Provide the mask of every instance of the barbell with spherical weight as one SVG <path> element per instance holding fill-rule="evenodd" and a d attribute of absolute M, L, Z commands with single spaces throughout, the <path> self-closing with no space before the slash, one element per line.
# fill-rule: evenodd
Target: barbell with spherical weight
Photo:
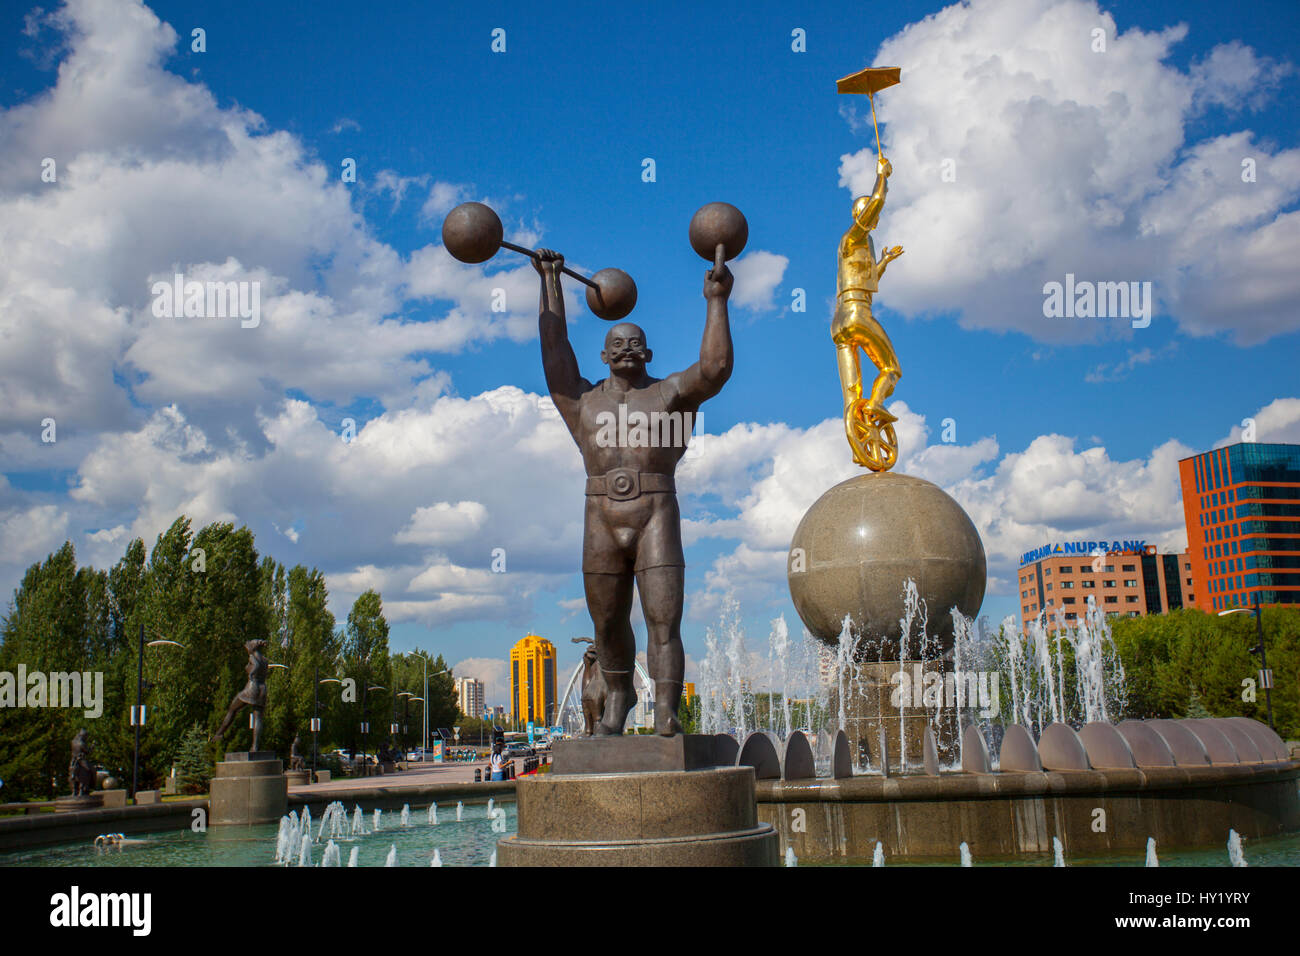
<path fill-rule="evenodd" d="M 502 224 L 497 214 L 487 205 L 475 201 L 457 205 L 445 218 L 442 229 L 443 245 L 452 256 L 462 262 L 473 264 L 482 263 L 492 258 L 501 247 L 535 258 L 539 257 L 536 251 L 504 241 Z M 627 273 L 615 268 L 602 269 L 590 279 L 564 266 L 561 271 L 588 286 L 586 297 L 588 308 L 600 318 L 612 321 L 623 318 L 631 312 L 637 301 L 636 284 Z"/>
<path fill-rule="evenodd" d="M 726 202 L 711 202 L 701 207 L 692 217 L 688 233 L 690 243 L 695 252 L 709 262 L 716 262 L 718 255 L 718 247 L 722 246 L 722 260 L 726 261 L 736 258 L 743 250 L 748 240 L 748 225 L 745 217 L 738 208 Z"/>
<path fill-rule="evenodd" d="M 486 205 L 478 202 L 466 202 L 455 207 L 445 218 L 442 228 L 443 245 L 454 258 L 466 263 L 475 264 L 484 262 L 492 258 L 500 248 L 504 236 L 502 224 L 496 212 Z"/>
<path fill-rule="evenodd" d="M 637 289 L 634 281 L 625 271 L 615 268 L 607 268 L 599 271 L 593 275 L 586 291 L 586 301 L 589 309 L 600 318 L 614 322 L 625 317 L 634 309 L 637 299 Z"/>

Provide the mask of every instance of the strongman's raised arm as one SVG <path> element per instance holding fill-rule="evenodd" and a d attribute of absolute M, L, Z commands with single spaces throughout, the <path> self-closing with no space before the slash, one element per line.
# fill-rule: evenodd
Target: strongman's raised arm
<path fill-rule="evenodd" d="M 580 450 L 587 474 L 583 566 L 586 600 L 593 623 L 595 648 L 608 691 L 604 714 L 594 730 L 597 735 L 619 735 L 635 700 L 632 674 L 636 649 L 630 619 L 634 582 L 640 595 L 648 633 L 648 670 L 655 684 L 655 732 L 668 737 L 682 732 L 676 714 L 682 691 L 684 659 L 680 630 L 683 603 L 684 561 L 673 473 L 689 442 L 691 427 L 701 404 L 719 392 L 732 374 L 733 357 L 727 303 L 734 279 L 720 255 L 704 278 L 707 317 L 698 363 L 660 380 L 645 373 L 652 356 L 643 331 L 633 323 L 619 323 L 609 330 L 600 358 L 609 366 L 609 376 L 594 385 L 582 377 L 568 336 L 560 278 L 563 256 L 543 248 L 533 262 L 541 277 L 539 328 L 544 369 L 549 393 Z"/>

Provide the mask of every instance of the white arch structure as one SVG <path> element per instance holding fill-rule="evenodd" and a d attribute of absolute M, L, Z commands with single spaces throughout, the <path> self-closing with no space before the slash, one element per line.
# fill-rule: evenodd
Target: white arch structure
<path fill-rule="evenodd" d="M 575 688 L 579 688 L 584 664 L 580 660 L 571 677 L 559 702 L 559 725 L 565 728 L 565 732 L 580 736 L 585 727 L 580 696 L 580 692 L 575 694 Z M 654 699 L 653 682 L 638 658 L 634 660 L 634 687 L 640 680 L 637 690 L 638 703 L 648 708 L 652 708 Z"/>

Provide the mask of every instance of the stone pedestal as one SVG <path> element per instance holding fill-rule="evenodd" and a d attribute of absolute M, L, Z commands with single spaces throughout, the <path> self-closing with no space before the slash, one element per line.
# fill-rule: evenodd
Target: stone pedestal
<path fill-rule="evenodd" d="M 714 735 L 679 734 L 672 737 L 652 735 L 597 736 L 558 740 L 552 746 L 554 774 L 655 772 L 695 770 L 734 763 L 734 759 L 720 760 Z"/>
<path fill-rule="evenodd" d="M 213 825 L 240 824 L 247 825 L 276 822 L 287 812 L 288 782 L 283 772 L 282 761 L 272 752 L 252 752 L 248 753 L 228 753 L 225 760 L 218 763 L 215 775 L 212 779 L 209 809 L 209 823 Z"/>
<path fill-rule="evenodd" d="M 957 709 L 952 705 L 952 682 L 950 666 L 940 661 L 908 662 L 865 662 L 857 665 L 858 676 L 845 703 L 845 730 L 854 764 L 880 770 L 880 730 L 885 732 L 891 773 L 900 773 L 909 767 L 918 769 L 923 763 L 923 734 L 927 726 L 935 726 L 939 762 L 946 765 L 955 760 L 959 752 Z M 830 709 L 834 718 L 838 713 L 838 687 L 831 687 Z M 906 676 L 899 678 L 900 666 Z"/>
<path fill-rule="evenodd" d="M 750 767 L 711 767 L 706 769 L 627 773 L 551 773 L 519 780 L 517 788 L 518 834 L 498 842 L 498 863 L 502 866 L 776 866 L 779 862 L 778 836 L 771 826 L 757 821 L 754 773 Z M 556 752 L 557 768 L 563 756 Z"/>
<path fill-rule="evenodd" d="M 288 786 L 295 786 L 306 785 L 310 783 L 310 770 L 289 770 L 284 773 L 286 780 Z"/>

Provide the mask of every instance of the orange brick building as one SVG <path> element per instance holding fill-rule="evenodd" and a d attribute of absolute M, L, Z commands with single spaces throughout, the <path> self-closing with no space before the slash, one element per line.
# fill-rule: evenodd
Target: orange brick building
<path fill-rule="evenodd" d="M 1192 604 L 1196 600 L 1189 552 L 1158 554 L 1156 547 L 1141 541 L 1066 542 L 1047 545 L 1023 556 L 1018 576 L 1022 615 L 1022 629 L 1044 611 L 1048 628 L 1054 627 L 1056 610 L 1061 610 L 1067 626 L 1074 623 L 1085 612 L 1089 595 L 1108 617 L 1129 617 L 1166 612 Z"/>
<path fill-rule="evenodd" d="M 1197 607 L 1210 613 L 1252 604 L 1257 596 L 1261 604 L 1300 604 L 1300 445 L 1243 442 L 1212 450 L 1178 462 Z"/>

